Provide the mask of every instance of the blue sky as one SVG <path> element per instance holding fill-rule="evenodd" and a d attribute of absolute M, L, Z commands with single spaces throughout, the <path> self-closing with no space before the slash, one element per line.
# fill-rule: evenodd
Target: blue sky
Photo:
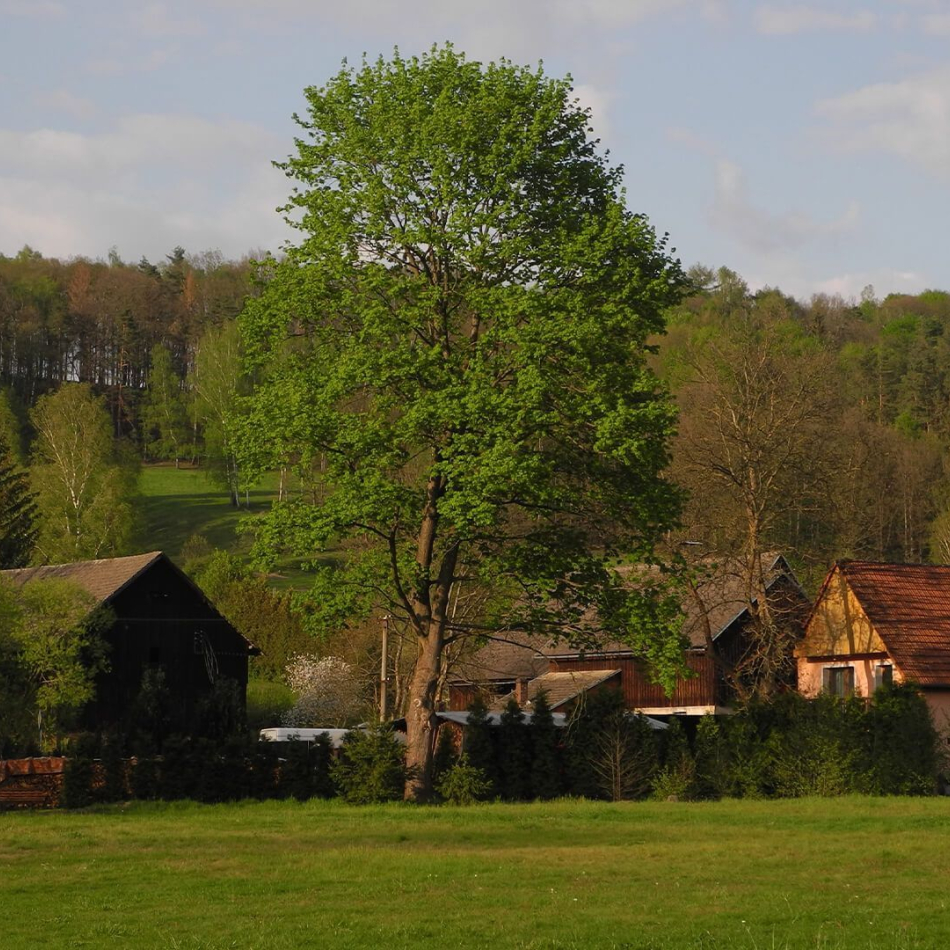
<path fill-rule="evenodd" d="M 624 164 L 630 209 L 647 213 L 658 231 L 667 231 L 684 264 L 727 265 L 756 287 L 770 284 L 803 299 L 820 292 L 855 297 L 870 283 L 878 295 L 950 287 L 943 222 L 950 220 L 950 0 L 878 0 L 874 2 L 755 3 L 732 0 L 420 0 L 410 5 L 380 0 L 198 0 L 136 3 L 132 0 L 0 0 L 0 253 L 13 254 L 26 242 L 46 255 L 104 257 L 113 245 L 125 260 L 160 259 L 179 243 L 192 253 L 216 248 L 228 257 L 279 247 L 288 234 L 275 208 L 288 194 L 288 182 L 269 164 L 292 151 L 293 112 L 303 108 L 302 88 L 323 83 L 345 58 L 419 52 L 448 39 L 474 59 L 508 58 L 573 76 L 578 95 L 593 111 L 595 128 L 613 161 Z"/>

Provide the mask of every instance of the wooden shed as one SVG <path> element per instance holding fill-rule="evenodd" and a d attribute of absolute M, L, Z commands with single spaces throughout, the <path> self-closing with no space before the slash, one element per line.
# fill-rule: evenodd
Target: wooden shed
<path fill-rule="evenodd" d="M 480 651 L 458 663 L 454 676 L 449 679 L 449 707 L 454 710 L 467 709 L 477 691 L 487 696 L 491 708 L 499 708 L 512 694 L 527 709 L 539 688 L 567 690 L 572 701 L 578 693 L 572 688 L 616 688 L 622 691 L 626 708 L 651 716 L 720 714 L 729 711 L 733 697 L 721 672 L 722 666 L 710 652 L 705 633 L 708 620 L 714 650 L 726 660 L 735 664 L 748 648 L 754 601 L 749 599 L 747 574 L 739 563 L 720 558 L 710 569 L 696 596 L 683 603 L 684 633 L 689 645 L 684 661 L 694 675 L 679 679 L 669 696 L 652 678 L 648 667 L 625 643 L 608 642 L 599 650 L 580 650 L 546 637 L 515 633 L 492 637 Z M 780 603 L 786 616 L 800 630 L 808 602 L 784 556 L 774 553 L 762 557 L 769 601 Z"/>
<path fill-rule="evenodd" d="M 108 647 L 108 670 L 97 677 L 95 698 L 82 713 L 85 727 L 97 730 L 122 720 L 138 695 L 146 669 L 163 669 L 175 711 L 186 728 L 200 699 L 211 692 L 216 682 L 225 677 L 237 682 L 242 700 L 246 691 L 249 657 L 259 652 L 218 611 L 192 580 L 160 551 L 139 555 L 2 571 L 0 575 L 18 586 L 55 578 L 74 583 L 91 595 L 97 605 L 108 607 L 116 618 L 103 635 Z"/>

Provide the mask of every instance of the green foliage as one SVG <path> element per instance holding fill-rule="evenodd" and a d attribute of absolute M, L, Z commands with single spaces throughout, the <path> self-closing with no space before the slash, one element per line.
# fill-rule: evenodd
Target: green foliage
<path fill-rule="evenodd" d="M 239 395 L 244 385 L 241 367 L 241 343 L 236 323 L 230 322 L 222 326 L 210 328 L 204 333 L 198 344 L 193 373 L 189 381 L 194 394 L 194 409 L 197 420 L 203 428 L 205 455 L 210 475 L 218 485 L 226 489 L 234 506 L 240 506 L 242 493 L 251 487 L 253 480 L 246 479 L 235 453 L 234 438 L 235 429 L 240 423 L 241 405 Z"/>
<path fill-rule="evenodd" d="M 279 793 L 285 797 L 292 797 L 300 801 L 305 801 L 315 797 L 326 798 L 334 795 L 335 789 L 331 773 L 332 753 L 330 740 L 326 733 L 321 733 L 310 743 L 295 741 L 288 743 L 286 758 L 280 765 L 280 774 Z"/>
<path fill-rule="evenodd" d="M 405 751 L 388 729 L 380 727 L 365 731 L 355 730 L 348 733 L 339 752 L 339 757 L 331 764 L 331 775 L 341 797 L 351 804 L 368 804 L 402 799 L 406 778 Z"/>
<path fill-rule="evenodd" d="M 516 700 L 511 697 L 501 715 L 497 732 L 497 748 L 499 772 L 499 792 L 504 799 L 516 801 L 529 798 L 531 790 L 531 737 L 525 722 L 525 718 Z"/>
<path fill-rule="evenodd" d="M 76 715 L 94 696 L 96 675 L 108 668 L 108 659 L 101 633 L 113 620 L 111 612 L 98 608 L 94 599 L 75 584 L 58 579 L 27 582 L 15 591 L 15 601 L 19 616 L 14 632 L 19 661 L 26 670 L 34 704 L 42 719 L 42 728 L 51 744 L 73 723 Z"/>
<path fill-rule="evenodd" d="M 147 379 L 146 388 L 140 408 L 139 423 L 143 444 L 148 455 L 153 458 L 178 460 L 187 454 L 188 425 L 182 390 L 182 380 L 175 373 L 171 354 L 165 345 L 155 344 L 150 355 L 151 366 Z"/>
<path fill-rule="evenodd" d="M 459 755 L 457 748 L 454 729 L 444 723 L 440 726 L 433 761 L 433 781 L 436 788 L 438 788 L 439 780 L 458 761 Z"/>
<path fill-rule="evenodd" d="M 313 639 L 305 632 L 303 622 L 290 593 L 275 591 L 263 577 L 255 576 L 238 557 L 223 551 L 215 551 L 205 558 L 196 576 L 197 583 L 218 609 L 238 631 L 261 650 L 261 655 L 250 660 L 253 674 L 274 679 L 282 677 L 287 666 L 295 655 L 313 652 Z"/>
<path fill-rule="evenodd" d="M 245 706 L 243 689 L 237 681 L 226 677 L 217 677 L 211 690 L 199 700 L 195 713 L 195 723 L 192 731 L 193 735 L 222 742 L 244 733 L 246 726 Z"/>
<path fill-rule="evenodd" d="M 657 745 L 653 732 L 644 717 L 626 712 L 620 690 L 603 689 L 595 693 L 585 695 L 572 713 L 568 728 L 568 770 L 571 793 L 592 798 L 606 798 L 614 801 L 645 796 L 649 791 L 658 766 Z"/>
<path fill-rule="evenodd" d="M 679 801 L 692 797 L 694 791 L 695 775 L 695 764 L 684 729 L 678 717 L 673 716 L 668 719 L 667 729 L 662 733 L 660 754 L 662 762 L 662 766 L 653 780 L 653 797 L 659 800 Z"/>
<path fill-rule="evenodd" d="M 91 757 L 80 755 L 75 755 L 67 758 L 63 775 L 63 783 L 60 802 L 63 807 L 69 809 L 75 809 L 90 806 L 94 801 L 93 785 L 94 765 Z"/>
<path fill-rule="evenodd" d="M 263 561 L 287 550 L 311 561 L 344 539 L 348 556 L 332 580 L 338 596 L 314 599 L 328 629 L 380 606 L 431 649 L 426 687 L 409 701 L 408 748 L 424 793 L 431 775 L 431 745 L 425 735 L 448 613 L 434 606 L 470 592 L 491 591 L 491 604 L 455 635 L 513 624 L 577 639 L 619 638 L 630 642 L 669 683 L 681 666 L 679 627 L 655 591 L 631 590 L 613 572 L 619 553 L 645 559 L 676 517 L 680 493 L 664 478 L 675 408 L 646 363 L 649 336 L 663 331 L 665 309 L 679 298 L 686 278 L 646 220 L 627 211 L 619 169 L 611 168 L 588 136 L 589 115 L 576 101 L 570 83 L 505 61 L 482 66 L 445 45 L 417 58 L 400 57 L 344 68 L 321 88 L 309 87 L 302 136 L 283 168 L 296 185 L 288 206 L 302 237 L 282 261 L 266 260 L 260 297 L 250 300 L 240 323 L 255 388 L 234 428 L 240 461 L 250 471 L 292 467 L 302 479 L 319 474 L 314 493 L 279 502 L 258 527 L 257 552 Z"/>
<path fill-rule="evenodd" d="M 471 766 L 464 752 L 459 758 L 436 782 L 436 789 L 441 798 L 448 804 L 457 805 L 471 805 L 488 798 L 492 790 L 492 784 L 481 769 Z"/>
<path fill-rule="evenodd" d="M 95 397 L 88 385 L 70 383 L 62 386 L 57 392 L 40 398 L 29 415 L 37 432 L 30 473 L 38 511 L 39 533 L 36 550 L 44 561 L 58 563 L 123 554 L 134 525 L 132 500 L 138 475 L 137 466 L 117 448 L 113 438 L 111 422 L 103 401 Z"/>
<path fill-rule="evenodd" d="M 876 689 L 864 719 L 864 774 L 861 781 L 861 790 L 873 794 L 925 795 L 935 793 L 936 777 L 947 767 L 940 737 L 935 727 L 926 701 L 914 683 L 908 683 Z"/>
<path fill-rule="evenodd" d="M 162 747 L 167 736 L 178 726 L 182 725 L 174 708 L 164 669 L 148 667 L 144 670 L 139 691 L 129 710 L 126 727 L 130 737 L 130 743 L 135 754 L 156 754 Z"/>
<path fill-rule="evenodd" d="M 717 718 L 711 715 L 704 715 L 697 724 L 694 753 L 694 770 L 693 793 L 695 797 L 701 799 L 719 799 L 726 793 L 728 786 L 728 751 Z"/>
<path fill-rule="evenodd" d="M 246 711 L 248 729 L 253 732 L 278 725 L 282 720 L 283 715 L 291 709 L 295 701 L 294 694 L 285 684 L 267 679 L 253 678 L 248 681 L 246 700 Z"/>
<path fill-rule="evenodd" d="M 562 767 L 558 729 L 554 724 L 553 716 L 546 692 L 542 689 L 536 696 L 532 704 L 531 735 L 531 764 L 530 787 L 532 796 L 537 799 L 550 799 L 559 796 L 563 790 Z"/>
<path fill-rule="evenodd" d="M 489 724 L 488 710 L 482 695 L 477 693 L 469 707 L 465 726 L 463 730 L 461 751 L 465 754 L 470 765 L 484 775 L 491 784 L 492 794 L 498 794 L 500 782 L 494 731 Z"/>

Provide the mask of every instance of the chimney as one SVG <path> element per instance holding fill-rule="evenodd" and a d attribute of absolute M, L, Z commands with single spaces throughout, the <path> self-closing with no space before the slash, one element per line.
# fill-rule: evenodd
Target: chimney
<path fill-rule="evenodd" d="M 515 699 L 519 706 L 524 707 L 528 701 L 528 686 L 529 680 L 525 677 L 520 677 L 515 681 L 514 694 Z"/>

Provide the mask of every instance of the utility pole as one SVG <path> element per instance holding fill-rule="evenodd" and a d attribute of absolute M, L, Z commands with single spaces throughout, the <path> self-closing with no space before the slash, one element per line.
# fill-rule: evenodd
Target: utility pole
<path fill-rule="evenodd" d="M 380 680 L 380 722 L 385 723 L 388 718 L 388 694 L 387 690 L 388 682 L 388 650 L 389 616 L 385 614 L 382 619 L 382 634 L 381 657 Z"/>

